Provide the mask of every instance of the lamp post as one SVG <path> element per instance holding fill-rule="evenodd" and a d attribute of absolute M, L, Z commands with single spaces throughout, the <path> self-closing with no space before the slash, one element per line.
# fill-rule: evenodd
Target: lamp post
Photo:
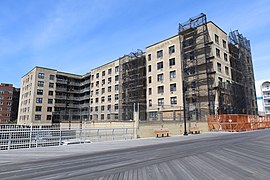
<path fill-rule="evenodd" d="M 185 86 L 185 82 L 183 79 L 182 83 L 183 91 L 182 90 L 183 95 L 182 93 L 183 97 L 183 104 L 184 118 L 184 134 L 183 135 L 187 136 L 188 135 L 187 131 L 186 122 L 186 100 L 185 96 L 186 92 L 185 94 L 186 89 Z"/>

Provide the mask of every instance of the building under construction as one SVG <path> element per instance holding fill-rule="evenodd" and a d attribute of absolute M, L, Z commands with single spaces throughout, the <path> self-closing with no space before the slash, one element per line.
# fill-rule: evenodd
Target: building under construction
<path fill-rule="evenodd" d="M 123 58 L 120 62 L 120 71 L 121 77 L 120 75 L 119 104 L 119 112 L 121 120 L 134 120 L 134 111 L 139 111 L 139 119 L 146 120 L 146 65 L 144 52 L 140 50 L 136 51 L 138 52 L 133 52 Z"/>
<path fill-rule="evenodd" d="M 177 35 L 150 46 L 146 48 L 146 57 L 152 57 L 147 62 L 147 66 L 152 68 L 147 73 L 149 80 L 147 84 L 148 90 L 148 112 L 153 113 L 160 111 L 159 107 L 176 104 L 181 106 L 186 119 L 190 122 L 206 121 L 208 115 L 227 114 L 257 114 L 256 105 L 253 69 L 249 41 L 236 31 L 230 32 L 229 37 L 222 29 L 212 22 L 207 20 L 205 13 L 190 19 L 187 22 L 179 24 L 179 31 Z M 176 87 L 182 91 L 172 91 L 171 87 L 174 82 L 174 76 L 176 76 Z M 151 108 L 153 103 L 158 105 L 156 109 Z M 159 76 L 164 76 L 164 80 L 160 81 Z M 169 50 L 174 47 L 173 53 Z M 159 91 L 159 87 L 165 90 Z M 162 64 L 162 68 L 160 68 L 159 64 Z M 167 77 L 171 81 L 166 81 Z M 158 90 L 155 90 L 156 86 Z"/>
<path fill-rule="evenodd" d="M 84 75 L 70 74 L 47 68 L 36 67 L 24 76 L 21 83 L 22 95 L 20 99 L 19 124 L 47 124 L 63 122 L 102 121 L 124 121 L 134 119 L 134 111 L 139 112 L 139 120 L 172 120 L 179 121 L 184 117 L 190 122 L 202 122 L 207 120 L 208 115 L 231 114 L 257 114 L 257 107 L 252 59 L 249 41 L 237 31 L 230 32 L 229 35 L 211 21 L 207 21 L 206 14 L 201 14 L 179 25 L 178 33 L 174 36 L 146 47 L 145 52 L 139 50 L 130 54 L 93 69 Z"/>

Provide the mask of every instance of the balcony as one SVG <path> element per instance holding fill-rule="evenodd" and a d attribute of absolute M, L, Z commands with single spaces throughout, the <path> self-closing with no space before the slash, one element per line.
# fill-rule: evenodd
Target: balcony
<path fill-rule="evenodd" d="M 80 82 L 74 82 L 70 81 L 72 82 L 68 82 L 69 85 L 76 86 L 80 86 L 81 85 Z"/>
<path fill-rule="evenodd" d="M 57 79 L 56 83 L 65 84 L 67 84 L 67 80 L 61 79 Z"/>
<path fill-rule="evenodd" d="M 67 88 L 65 87 L 66 88 L 62 87 L 56 87 L 56 91 L 67 92 Z"/>
<path fill-rule="evenodd" d="M 266 108 L 267 107 L 270 107 L 270 103 L 268 102 L 264 104 Z"/>
<path fill-rule="evenodd" d="M 55 103 L 55 107 L 66 107 L 66 104 L 64 103 Z"/>
<path fill-rule="evenodd" d="M 80 100 L 86 100 L 90 99 L 90 95 L 86 95 L 82 97 L 80 97 Z"/>
<path fill-rule="evenodd" d="M 64 100 L 68 98 L 65 96 L 60 96 L 56 95 L 55 98 L 55 99 L 59 99 Z"/>
<path fill-rule="evenodd" d="M 86 80 L 86 81 L 81 82 L 81 85 L 90 84 L 90 80 Z"/>
<path fill-rule="evenodd" d="M 85 89 L 81 89 L 80 92 L 82 93 L 90 91 L 90 88 L 83 88 Z"/>

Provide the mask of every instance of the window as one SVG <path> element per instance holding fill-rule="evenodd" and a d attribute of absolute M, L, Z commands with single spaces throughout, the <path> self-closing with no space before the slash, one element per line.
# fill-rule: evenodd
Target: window
<path fill-rule="evenodd" d="M 115 85 L 115 91 L 118 91 L 119 89 L 119 85 Z"/>
<path fill-rule="evenodd" d="M 224 53 L 224 60 L 227 61 L 228 61 L 228 57 L 226 53 Z"/>
<path fill-rule="evenodd" d="M 158 92 L 159 94 L 164 93 L 164 86 L 158 86 Z"/>
<path fill-rule="evenodd" d="M 36 106 L 36 107 L 35 111 L 39 112 L 42 111 L 42 106 Z"/>
<path fill-rule="evenodd" d="M 99 93 L 99 89 L 96 89 L 96 95 L 100 94 Z"/>
<path fill-rule="evenodd" d="M 215 43 L 219 44 L 219 36 L 215 34 Z"/>
<path fill-rule="evenodd" d="M 101 114 L 101 120 L 104 120 L 104 114 Z"/>
<path fill-rule="evenodd" d="M 107 114 L 107 118 L 109 121 L 110 117 L 110 114 Z"/>
<path fill-rule="evenodd" d="M 110 76 L 108 79 L 108 80 L 109 85 L 112 81 L 112 78 Z"/>
<path fill-rule="evenodd" d="M 159 106 L 164 105 L 164 98 L 159 98 L 158 100 L 158 104 Z"/>
<path fill-rule="evenodd" d="M 103 79 L 102 82 L 102 86 L 105 85 L 105 79 Z"/>
<path fill-rule="evenodd" d="M 9 107 L 5 109 L 8 111 L 11 111 L 11 108 Z"/>
<path fill-rule="evenodd" d="M 111 95 L 108 95 L 108 102 L 111 102 Z"/>
<path fill-rule="evenodd" d="M 37 95 L 43 95 L 43 90 L 39 89 L 37 89 Z"/>
<path fill-rule="evenodd" d="M 217 63 L 217 70 L 220 72 L 222 72 L 221 68 L 221 64 L 219 63 Z"/>
<path fill-rule="evenodd" d="M 108 92 L 111 92 L 111 86 L 108 87 Z"/>
<path fill-rule="evenodd" d="M 158 82 L 162 82 L 163 80 L 163 72 L 162 74 L 158 74 L 157 77 Z"/>
<path fill-rule="evenodd" d="M 119 98 L 119 95 L 117 94 L 115 94 L 115 100 L 116 102 Z"/>
<path fill-rule="evenodd" d="M 189 56 L 190 60 L 194 60 L 194 51 L 191 51 L 189 54 Z"/>
<path fill-rule="evenodd" d="M 157 62 L 157 69 L 160 70 L 158 69 L 163 69 L 163 62 L 159 62 L 158 64 Z"/>
<path fill-rule="evenodd" d="M 90 103 L 93 104 L 93 99 L 90 99 Z"/>
<path fill-rule="evenodd" d="M 169 49 L 169 54 L 171 54 L 175 52 L 175 46 L 173 45 L 174 46 L 170 46 Z"/>
<path fill-rule="evenodd" d="M 105 88 L 102 88 L 101 93 L 104 94 L 105 92 Z"/>
<path fill-rule="evenodd" d="M 99 81 L 96 81 L 96 87 L 100 86 L 99 85 Z"/>
<path fill-rule="evenodd" d="M 226 50 L 227 44 L 226 46 L 226 41 L 225 40 L 221 41 L 223 42 L 223 48 L 225 48 Z"/>
<path fill-rule="evenodd" d="M 216 50 L 216 57 L 220 58 L 220 51 L 217 47 Z"/>
<path fill-rule="evenodd" d="M 7 102 L 7 105 L 10 106 L 11 106 L 11 102 Z"/>
<path fill-rule="evenodd" d="M 96 106 L 95 109 L 96 113 L 98 110 L 98 106 Z"/>
<path fill-rule="evenodd" d="M 105 76 L 105 71 L 102 71 L 102 76 Z"/>
<path fill-rule="evenodd" d="M 119 72 L 119 66 L 116 66 L 115 68 L 115 72 Z"/>
<path fill-rule="evenodd" d="M 49 83 L 49 88 L 54 88 L 54 83 Z"/>
<path fill-rule="evenodd" d="M 175 65 L 175 58 L 171 58 L 173 59 L 169 59 L 169 65 L 170 67 Z"/>
<path fill-rule="evenodd" d="M 174 70 L 175 71 L 170 71 L 170 79 L 172 79 L 176 77 L 176 71 Z"/>
<path fill-rule="evenodd" d="M 43 87 L 44 86 L 44 82 L 42 81 L 38 81 L 38 85 L 39 87 Z"/>
<path fill-rule="evenodd" d="M 44 79 L 44 73 L 38 73 L 38 78 L 43 79 Z"/>
<path fill-rule="evenodd" d="M 111 74 L 112 73 L 112 69 L 110 69 L 112 68 L 108 69 L 108 74 Z"/>
<path fill-rule="evenodd" d="M 170 84 L 170 90 L 171 92 L 176 91 L 176 84 L 174 83 L 175 84 Z"/>
<path fill-rule="evenodd" d="M 41 115 L 35 115 L 35 120 L 41 120 Z"/>
<path fill-rule="evenodd" d="M 151 77 L 152 76 L 148 77 L 148 83 L 151 83 Z"/>
<path fill-rule="evenodd" d="M 115 104 L 114 109 L 117 110 L 118 110 L 118 104 Z"/>
<path fill-rule="evenodd" d="M 151 65 L 148 65 L 148 72 L 151 72 Z"/>
<path fill-rule="evenodd" d="M 47 112 L 52 112 L 52 107 L 47 107 Z"/>
<path fill-rule="evenodd" d="M 101 111 L 104 111 L 104 105 L 101 106 Z"/>
<path fill-rule="evenodd" d="M 229 68 L 225 66 L 225 71 L 226 75 L 229 75 Z"/>
<path fill-rule="evenodd" d="M 4 91 L 2 90 L 0 90 L 0 94 L 4 94 Z"/>
<path fill-rule="evenodd" d="M 148 88 L 148 94 L 151 95 L 152 95 L 152 88 Z"/>
<path fill-rule="evenodd" d="M 49 78 L 50 80 L 54 80 L 55 76 L 54 75 L 50 75 Z"/>
<path fill-rule="evenodd" d="M 42 98 L 36 98 L 36 103 L 42 103 Z"/>
<path fill-rule="evenodd" d="M 96 73 L 96 78 L 99 78 L 99 73 Z"/>
<path fill-rule="evenodd" d="M 159 50 L 158 52 L 157 50 L 157 58 L 162 58 L 163 56 L 163 50 Z"/>
<path fill-rule="evenodd" d="M 49 91 L 48 94 L 49 96 L 53 96 L 53 91 Z"/>
<path fill-rule="evenodd" d="M 99 102 L 99 98 L 96 98 L 95 101 L 97 104 Z"/>
<path fill-rule="evenodd" d="M 171 99 L 171 105 L 176 104 L 177 104 L 177 97 L 173 97 L 169 98 Z"/>
<path fill-rule="evenodd" d="M 111 109 L 111 105 L 108 105 L 107 108 L 108 111 L 112 110 Z"/>
<path fill-rule="evenodd" d="M 53 99 L 48 99 L 48 104 L 53 104 Z"/>
<path fill-rule="evenodd" d="M 104 103 L 105 101 L 105 97 L 103 97 L 105 96 L 101 97 L 101 103 Z"/>
<path fill-rule="evenodd" d="M 118 81 L 119 80 L 119 76 L 117 74 L 115 77 L 115 81 Z"/>
<path fill-rule="evenodd" d="M 149 107 L 152 107 L 152 100 L 149 100 Z"/>
<path fill-rule="evenodd" d="M 151 61 L 151 54 L 148 54 L 148 61 Z"/>
<path fill-rule="evenodd" d="M 52 115 L 47 115 L 46 121 L 47 120 L 52 120 Z"/>

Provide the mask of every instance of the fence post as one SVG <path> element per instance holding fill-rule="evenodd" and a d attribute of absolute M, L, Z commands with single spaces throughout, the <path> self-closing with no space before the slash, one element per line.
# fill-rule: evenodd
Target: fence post
<path fill-rule="evenodd" d="M 29 140 L 30 138 L 29 147 L 30 148 L 31 148 L 32 140 L 32 125 L 31 123 L 30 130 L 30 135 Z"/>
<path fill-rule="evenodd" d="M 62 143 L 62 130 L 60 125 L 59 139 L 59 145 L 63 144 Z"/>
<path fill-rule="evenodd" d="M 39 134 L 39 130 L 36 130 L 36 149 L 38 146 Z"/>
<path fill-rule="evenodd" d="M 11 140 L 12 132 L 9 132 L 9 136 L 8 145 L 8 150 L 10 150 L 11 142 Z"/>

